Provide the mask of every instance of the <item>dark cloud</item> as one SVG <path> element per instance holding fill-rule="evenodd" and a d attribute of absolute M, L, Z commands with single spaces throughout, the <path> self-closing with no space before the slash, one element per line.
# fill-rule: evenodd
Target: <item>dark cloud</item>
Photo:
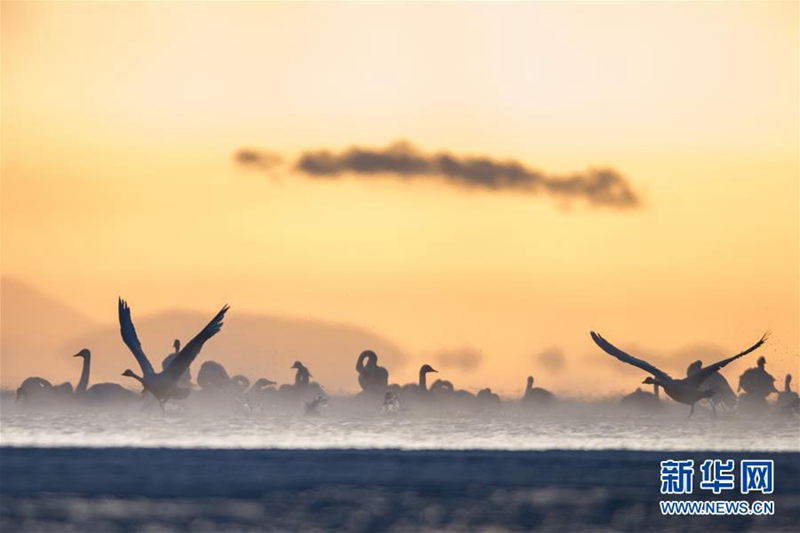
<path fill-rule="evenodd" d="M 566 358 L 563 351 L 556 347 L 550 347 L 535 355 L 534 358 L 535 362 L 542 367 L 551 372 L 560 372 L 564 367 L 566 363 Z"/>
<path fill-rule="evenodd" d="M 462 348 L 443 350 L 436 355 L 436 359 L 443 368 L 456 368 L 465 371 L 471 371 L 476 369 L 482 363 L 482 355 L 475 349 L 466 347 Z"/>
<path fill-rule="evenodd" d="M 234 155 L 234 159 L 240 164 L 250 166 L 258 167 L 264 170 L 270 170 L 282 164 L 283 160 L 281 156 L 273 152 L 244 148 L 237 151 Z"/>
<path fill-rule="evenodd" d="M 548 194 L 564 199 L 583 199 L 592 204 L 617 208 L 628 208 L 640 205 L 641 200 L 627 179 L 613 169 L 591 169 L 566 175 L 552 175 L 527 167 L 518 161 L 511 159 L 501 160 L 483 156 L 459 156 L 446 152 L 426 153 L 405 142 L 400 142 L 378 149 L 355 147 L 339 152 L 327 150 L 304 151 L 293 165 L 294 170 L 315 178 L 334 178 L 348 173 L 361 177 L 393 176 L 403 179 L 415 179 L 435 177 L 461 187 L 494 191 L 515 191 L 530 194 Z M 241 150 L 236 155 L 237 162 L 245 165 L 271 169 L 281 162 L 273 154 L 251 150 Z"/>

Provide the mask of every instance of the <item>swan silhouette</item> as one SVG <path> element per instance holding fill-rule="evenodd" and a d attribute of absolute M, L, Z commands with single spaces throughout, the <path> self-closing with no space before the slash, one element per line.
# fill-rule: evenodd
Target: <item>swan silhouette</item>
<path fill-rule="evenodd" d="M 364 392 L 372 393 L 372 392 L 384 394 L 388 387 L 388 371 L 377 364 L 378 358 L 377 354 L 371 350 L 365 350 L 360 354 L 356 364 L 356 369 L 359 374 L 358 381 L 360 386 Z"/>
<path fill-rule="evenodd" d="M 173 343 L 174 351 L 164 358 L 162 362 L 162 371 L 166 369 L 177 356 L 179 356 L 181 344 L 179 339 L 175 339 Z M 185 388 L 191 388 L 191 381 L 192 377 L 190 368 L 187 368 L 185 372 L 181 376 L 178 381 L 178 386 Z"/>
<path fill-rule="evenodd" d="M 197 374 L 197 383 L 199 390 L 197 397 L 205 409 L 210 409 L 218 412 L 228 409 L 240 410 L 238 409 L 252 410 L 250 394 L 259 383 L 251 387 L 249 378 L 240 374 L 230 377 L 224 366 L 214 360 L 209 360 L 202 363 Z"/>
<path fill-rule="evenodd" d="M 27 377 L 16 390 L 15 403 L 24 402 L 54 399 L 56 391 L 55 387 L 46 379 L 39 377 Z"/>
<path fill-rule="evenodd" d="M 16 391 L 15 403 L 22 401 L 28 402 L 32 400 L 48 402 L 53 401 L 63 402 L 75 399 L 87 402 L 98 403 L 114 403 L 137 400 L 139 396 L 118 384 L 110 383 L 101 383 L 88 387 L 90 377 L 91 353 L 89 349 L 82 349 L 72 357 L 81 357 L 83 361 L 81 376 L 77 385 L 74 389 L 71 383 L 67 382 L 54 386 L 46 379 L 38 377 L 27 377 Z"/>
<path fill-rule="evenodd" d="M 301 400 L 308 400 L 313 401 L 320 397 L 325 397 L 325 390 L 316 382 L 310 381 L 311 375 L 309 369 L 299 361 L 295 361 L 290 368 L 296 370 L 294 384 L 285 384 L 280 386 L 278 392 L 283 401 L 288 401 L 290 406 Z"/>
<path fill-rule="evenodd" d="M 691 406 L 690 418 L 694 411 L 696 402 L 714 395 L 714 391 L 701 389 L 701 385 L 713 374 L 731 362 L 757 349 L 767 340 L 768 334 L 764 334 L 760 340 L 748 349 L 736 355 L 700 369 L 690 376 L 682 379 L 676 379 L 671 377 L 666 373 L 647 362 L 636 358 L 617 348 L 598 334 L 592 331 L 590 333 L 593 340 L 603 351 L 625 363 L 635 366 L 651 374 L 653 377 L 647 377 L 642 383 L 657 384 L 662 387 L 667 395 L 677 402 Z"/>
<path fill-rule="evenodd" d="M 775 387 L 774 382 L 776 379 L 765 370 L 766 360 L 762 355 L 757 361 L 757 366 L 746 370 L 740 376 L 739 381 L 738 390 L 744 389 L 747 394 L 765 398 L 771 394 L 779 392 Z"/>
<path fill-rule="evenodd" d="M 203 362 L 197 374 L 197 384 L 203 392 L 214 393 L 228 388 L 231 380 L 224 366 L 217 362 L 212 360 L 208 360 Z"/>
<path fill-rule="evenodd" d="M 267 400 L 278 392 L 274 386 L 277 382 L 264 378 L 260 378 L 248 389 L 245 395 L 245 403 L 251 410 L 263 407 Z"/>
<path fill-rule="evenodd" d="M 173 360 L 169 366 L 160 373 L 156 373 L 142 348 L 133 324 L 131 316 L 131 311 L 126 302 L 120 297 L 118 304 L 118 309 L 120 328 L 122 339 L 134 356 L 141 367 L 142 375 L 138 376 L 128 368 L 122 375 L 135 379 L 141 383 L 145 390 L 151 393 L 158 401 L 160 407 L 164 412 L 164 403 L 171 399 L 183 399 L 189 396 L 190 390 L 178 386 L 178 382 L 182 375 L 199 354 L 205 342 L 218 333 L 222 327 L 224 317 L 230 306 L 225 305 L 218 313 L 179 353 Z"/>
<path fill-rule="evenodd" d="M 427 382 L 427 374 L 438 372 L 434 369 L 429 364 L 425 364 L 420 367 L 417 383 L 410 383 L 406 384 L 401 387 L 395 384 L 390 387 L 390 391 L 397 394 L 402 404 L 412 406 L 421 405 L 425 404 L 430 406 L 430 400 L 434 399 L 433 393 L 428 389 Z"/>
<path fill-rule="evenodd" d="M 289 368 L 296 370 L 295 381 L 294 386 L 300 388 L 304 388 L 309 386 L 311 374 L 307 367 L 306 367 L 299 361 L 295 361 L 293 365 Z"/>
<path fill-rule="evenodd" d="M 90 375 L 91 357 L 91 351 L 84 348 L 72 357 L 82 357 L 83 362 L 81 375 L 77 386 L 74 393 L 77 398 L 94 403 L 105 403 L 130 402 L 140 399 L 139 395 L 115 383 L 101 383 L 88 387 Z"/>
<path fill-rule="evenodd" d="M 653 393 L 643 391 L 639 386 L 634 392 L 627 395 L 622 398 L 620 403 L 624 406 L 634 408 L 634 409 L 647 411 L 656 409 L 660 407 L 660 397 L 659 390 L 660 388 L 658 384 L 653 384 Z"/>
<path fill-rule="evenodd" d="M 800 398 L 797 393 L 791 390 L 791 385 L 792 375 L 790 374 L 785 375 L 784 391 L 780 392 L 777 401 L 778 408 L 784 413 L 795 413 L 800 412 Z"/>
<path fill-rule="evenodd" d="M 722 374 L 717 371 L 710 375 L 701 385 L 702 388 L 711 390 L 715 393 L 709 400 L 716 405 L 724 405 L 727 409 L 732 409 L 736 407 L 738 401 L 738 397 Z M 686 373 L 687 377 L 691 376 L 702 368 L 702 361 L 698 360 L 688 365 Z"/>
<path fill-rule="evenodd" d="M 476 395 L 464 389 L 456 389 L 451 381 L 447 380 L 437 379 L 433 383 L 428 390 L 437 403 L 441 405 L 445 410 L 471 410 L 476 407 L 477 399 Z"/>
<path fill-rule="evenodd" d="M 495 410 L 499 408 L 501 404 L 501 400 L 498 394 L 492 392 L 491 388 L 487 388 L 481 389 L 476 396 L 476 400 L 479 407 L 485 410 Z"/>
<path fill-rule="evenodd" d="M 429 392 L 427 386 L 427 373 L 439 373 L 428 364 L 424 364 L 419 371 L 417 384 L 411 383 L 402 386 L 401 391 L 408 392 L 418 392 L 425 393 Z"/>
<path fill-rule="evenodd" d="M 534 383 L 534 376 L 528 376 L 527 381 L 526 389 L 522 400 L 526 403 L 542 405 L 548 405 L 554 402 L 556 399 L 555 395 L 546 389 L 538 387 L 533 387 Z"/>

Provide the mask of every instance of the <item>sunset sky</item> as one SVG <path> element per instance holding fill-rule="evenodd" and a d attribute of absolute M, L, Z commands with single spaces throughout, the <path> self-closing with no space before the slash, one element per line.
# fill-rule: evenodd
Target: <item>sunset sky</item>
<path fill-rule="evenodd" d="M 117 295 L 129 299 L 136 318 L 182 308 L 211 317 L 225 301 L 232 305 L 226 324 L 235 324 L 238 312 L 357 326 L 394 343 L 407 355 L 404 365 L 390 369 L 392 381 L 414 381 L 419 364 L 429 362 L 464 388 L 487 386 L 513 396 L 522 390 L 527 374 L 556 392 L 603 394 L 634 389 L 644 376 L 613 361 L 590 342 L 589 329 L 682 377 L 687 358 L 735 354 L 771 328 L 772 340 L 762 351 L 775 378 L 800 370 L 798 143 L 800 47 L 797 2 L 465 3 L 368 3 L 2 2 L 2 276 L 24 283 L 103 326 L 115 327 Z M 406 140 L 424 152 L 512 160 L 555 177 L 607 167 L 623 175 L 641 200 L 637 207 L 623 209 L 522 191 L 466 188 L 434 176 L 407 181 L 388 175 L 313 180 L 290 166 L 307 149 L 339 153 L 353 146 L 379 149 Z M 77 378 L 15 352 L 10 336 L 48 336 L 48 324 L 26 323 L 11 333 L 7 319 L 16 309 L 3 297 L 1 385 L 9 388 L 31 373 L 58 380 Z M 234 156 L 243 147 L 279 154 L 288 163 L 272 174 L 239 164 Z M 223 331 L 208 352 L 222 363 L 239 340 Z M 51 357 L 71 355 L 70 334 L 60 332 Z M 730 381 L 756 361 L 754 355 L 724 371 Z M 257 374 L 260 363 L 241 354 L 234 366 Z M 328 377 L 333 389 L 355 390 L 354 370 L 350 381 Z M 476 354 L 471 365 L 455 363 L 441 353 Z M 351 369 L 358 353 L 340 363 Z M 169 343 L 151 350 L 167 354 Z"/>

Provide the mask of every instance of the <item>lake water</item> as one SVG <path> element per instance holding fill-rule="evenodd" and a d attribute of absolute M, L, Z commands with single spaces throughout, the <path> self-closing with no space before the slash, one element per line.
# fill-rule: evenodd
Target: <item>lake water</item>
<path fill-rule="evenodd" d="M 585 408 L 579 411 L 524 414 L 515 412 L 484 415 L 383 416 L 375 414 L 329 412 L 321 416 L 248 414 L 185 415 L 180 413 L 79 411 L 47 412 L 17 410 L 6 405 L 0 412 L 0 443 L 4 446 L 63 447 L 139 447 L 249 449 L 289 449 L 354 448 L 358 449 L 443 450 L 479 449 L 490 450 L 655 450 L 800 451 L 800 420 L 771 416 L 736 419 L 722 416 L 714 418 L 703 412 L 688 419 L 685 409 L 671 409 L 662 414 L 646 415 Z"/>
<path fill-rule="evenodd" d="M 608 530 L 796 531 L 800 516 L 800 421 L 794 417 L 712 415 L 701 408 L 691 419 L 685 407 L 665 402 L 658 412 L 646 414 L 623 410 L 617 402 L 562 402 L 555 410 L 532 411 L 512 402 L 493 413 L 408 412 L 389 416 L 336 397 L 320 416 L 304 416 L 302 406 L 272 413 L 244 412 L 240 409 L 210 412 L 197 404 L 187 404 L 185 411 L 161 413 L 156 406 L 111 410 L 89 410 L 75 402 L 45 407 L 16 405 L 7 394 L 0 406 L 0 531 L 273 531 L 326 530 L 337 531 Z M 775 460 L 774 516 L 713 517 L 663 517 L 658 510 L 659 464 L 663 459 L 692 458 L 697 465 L 710 458 Z"/>

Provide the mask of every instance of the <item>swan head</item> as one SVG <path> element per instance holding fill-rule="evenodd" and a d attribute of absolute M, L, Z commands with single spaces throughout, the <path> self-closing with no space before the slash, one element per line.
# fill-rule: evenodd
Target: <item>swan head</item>
<path fill-rule="evenodd" d="M 367 359 L 367 366 L 376 366 L 378 358 L 376 353 L 371 350 L 365 350 L 360 354 L 359 358 L 360 360 Z"/>
<path fill-rule="evenodd" d="M 91 357 L 91 353 L 89 349 L 84 348 L 77 353 L 72 356 L 75 357 L 80 357 L 89 358 Z"/>
<path fill-rule="evenodd" d="M 140 379 L 138 375 L 133 372 L 132 370 L 128 369 L 126 369 L 122 374 L 122 376 L 127 377 L 135 378 L 136 379 Z"/>
<path fill-rule="evenodd" d="M 657 380 L 650 376 L 649 376 L 641 383 L 645 384 L 656 385 L 660 385 L 660 384 Z"/>
<path fill-rule="evenodd" d="M 257 389 L 275 385 L 278 383 L 265 378 L 260 378 L 254 383 L 253 388 Z"/>
<path fill-rule="evenodd" d="M 420 368 L 420 373 L 429 373 L 434 372 L 432 373 L 437 373 L 439 372 L 430 366 L 431 365 L 426 364 Z"/>
<path fill-rule="evenodd" d="M 532 376 L 528 376 L 527 381 L 527 385 L 529 388 L 533 386 L 534 382 L 534 377 Z"/>
<path fill-rule="evenodd" d="M 237 387 L 242 391 L 246 390 L 250 385 L 250 381 L 246 376 L 240 375 L 236 375 L 231 378 L 231 383 Z"/>
<path fill-rule="evenodd" d="M 702 367 L 702 362 L 701 360 L 697 360 L 690 364 L 687 368 L 687 376 L 689 376 L 695 373 L 701 369 Z"/>
<path fill-rule="evenodd" d="M 303 364 L 301 362 L 297 361 L 295 361 L 293 365 L 289 368 L 294 369 L 298 369 L 305 368 Z"/>
<path fill-rule="evenodd" d="M 761 356 L 757 361 L 757 365 L 759 369 L 764 370 L 765 364 L 766 364 L 766 360 L 764 356 Z"/>
<path fill-rule="evenodd" d="M 180 349 L 180 341 L 179 339 L 175 339 L 173 343 L 173 346 L 176 351 L 179 351 Z"/>

